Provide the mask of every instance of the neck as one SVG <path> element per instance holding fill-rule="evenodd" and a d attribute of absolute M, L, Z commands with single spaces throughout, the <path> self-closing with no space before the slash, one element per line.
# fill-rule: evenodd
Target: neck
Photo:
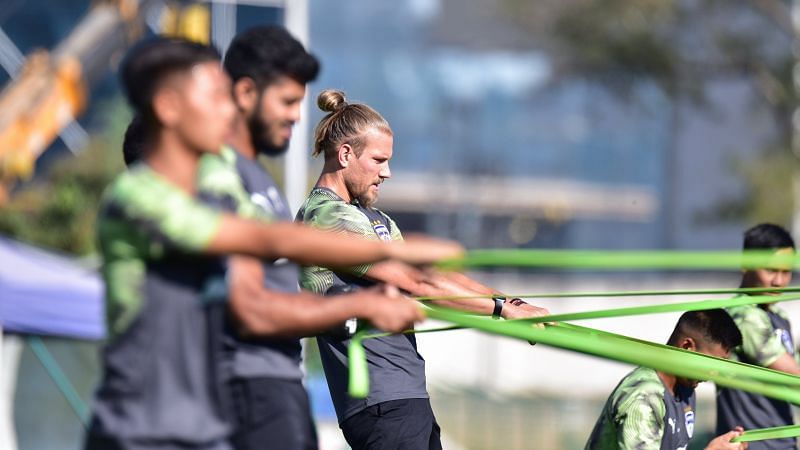
<path fill-rule="evenodd" d="M 232 132 L 227 141 L 227 143 L 243 156 L 254 161 L 257 156 L 257 151 L 253 144 L 251 133 L 245 117 L 240 110 L 237 114 L 234 120 Z"/>
<path fill-rule="evenodd" d="M 344 181 L 343 170 L 341 167 L 334 167 L 326 161 L 321 174 L 314 187 L 322 187 L 331 190 L 348 203 L 352 202 L 353 199 L 348 190 Z"/>
<path fill-rule="evenodd" d="M 184 191 L 191 194 L 195 192 L 197 168 L 200 156 L 199 152 L 190 148 L 171 131 L 162 131 L 145 159 L 146 163 L 157 173 Z"/>
<path fill-rule="evenodd" d="M 666 387 L 674 396 L 675 394 L 675 390 L 677 383 L 677 378 L 673 375 L 668 374 L 658 371 L 657 372 L 658 376 Z"/>

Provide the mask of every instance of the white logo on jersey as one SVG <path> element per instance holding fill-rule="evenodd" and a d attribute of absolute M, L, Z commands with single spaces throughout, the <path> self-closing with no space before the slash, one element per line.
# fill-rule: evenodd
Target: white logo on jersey
<path fill-rule="evenodd" d="M 374 230 L 379 237 L 384 241 L 389 242 L 387 241 L 391 241 L 391 236 L 386 226 L 381 223 L 374 223 L 373 226 Z"/>
<path fill-rule="evenodd" d="M 251 202 L 255 204 L 267 212 L 276 215 L 285 209 L 285 207 L 279 193 L 275 187 L 270 186 L 265 193 L 259 192 L 252 193 L 250 197 Z"/>
<path fill-rule="evenodd" d="M 673 435 L 675 432 L 675 423 L 674 419 L 670 417 L 669 419 L 668 417 L 668 422 L 671 428 L 671 431 Z"/>
<path fill-rule="evenodd" d="M 690 439 L 693 435 L 694 426 L 695 420 L 695 415 L 693 411 L 689 410 L 690 411 L 685 411 L 685 421 L 687 433 Z"/>
<path fill-rule="evenodd" d="M 775 335 L 782 343 L 787 352 L 792 355 L 794 354 L 794 350 L 793 346 L 792 337 L 788 331 L 780 328 L 774 330 Z"/>

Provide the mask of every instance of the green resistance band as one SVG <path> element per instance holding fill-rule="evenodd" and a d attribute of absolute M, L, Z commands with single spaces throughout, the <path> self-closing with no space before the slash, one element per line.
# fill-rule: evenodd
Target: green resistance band
<path fill-rule="evenodd" d="M 800 267 L 800 261 L 796 255 L 778 255 L 771 251 L 644 251 L 558 250 L 483 249 L 470 251 L 464 257 L 440 262 L 437 266 L 444 269 L 460 269 L 470 267 L 543 267 L 560 269 L 627 270 L 739 270 L 743 268 L 756 268 L 777 265 L 791 267 Z"/>
<path fill-rule="evenodd" d="M 708 289 L 676 290 L 652 290 L 618 291 L 572 292 L 546 293 L 511 294 L 502 294 L 506 297 L 511 298 L 573 298 L 596 297 L 625 297 L 648 296 L 670 296 L 693 295 L 734 294 L 754 294 L 770 292 L 783 293 L 787 293 L 800 292 L 800 287 L 787 287 L 785 288 L 730 288 Z M 461 295 L 443 296 L 426 296 L 414 297 L 420 301 L 453 300 L 483 298 L 492 298 L 497 294 L 484 294 L 482 295 L 473 295 L 465 296 Z"/>
<path fill-rule="evenodd" d="M 458 326 L 474 328 L 489 333 L 503 335 L 623 362 L 652 368 L 692 379 L 713 381 L 720 385 L 748 391 L 794 403 L 800 405 L 800 392 L 796 390 L 797 382 L 796 377 L 762 368 L 729 361 L 654 343 L 647 344 L 608 332 L 594 332 L 589 329 L 558 325 L 541 328 L 518 322 L 491 320 L 439 308 L 428 311 L 429 317 L 450 322 Z M 364 395 L 369 389 L 365 362 L 350 360 L 352 396 Z M 351 341 L 351 348 L 360 347 L 365 335 L 359 335 Z M 363 350 L 349 350 L 352 357 L 363 356 Z M 362 373 L 354 373 L 358 369 Z"/>
<path fill-rule="evenodd" d="M 749 376 L 754 382 L 748 383 L 744 381 L 740 387 L 744 388 L 744 385 L 759 386 L 759 381 L 767 384 L 767 388 L 761 391 L 766 394 L 769 383 L 782 385 L 791 391 L 791 386 L 800 386 L 800 378 L 781 372 L 733 361 L 719 359 L 699 353 L 690 352 L 680 349 L 598 330 L 569 324 L 559 324 L 555 326 L 575 333 L 572 339 L 582 339 L 595 340 L 599 337 L 604 342 L 600 345 L 606 345 L 610 343 L 627 341 L 640 347 L 638 351 L 642 355 L 654 351 L 672 353 L 681 357 L 687 356 L 701 362 L 705 361 L 710 365 L 721 363 L 730 367 L 722 369 L 712 367 L 710 372 L 725 373 L 728 378 L 737 377 L 745 380 Z M 753 430 L 749 430 L 742 436 L 734 440 L 738 442 L 751 441 L 800 436 L 800 426 L 785 427 Z M 365 357 L 359 363 L 351 359 L 350 386 L 350 395 L 364 397 L 368 394 L 369 384 Z M 363 339 L 384 336 L 389 333 L 368 334 L 362 334 L 354 339 L 356 345 L 351 344 L 350 349 L 359 348 L 354 353 L 351 349 L 350 356 L 363 355 L 363 349 L 361 343 Z M 430 332 L 450 330 L 454 327 L 445 327 L 432 329 L 418 330 L 416 332 Z M 469 316 L 475 320 L 480 320 L 497 325 L 503 322 L 491 321 L 479 317 Z M 673 367 L 658 370 L 674 372 Z M 788 392 L 783 388 L 783 393 Z M 611 358 L 621 360 L 621 358 Z"/>
<path fill-rule="evenodd" d="M 772 439 L 790 438 L 800 436 L 800 426 L 796 425 L 789 426 L 777 427 L 760 429 L 746 430 L 743 435 L 737 437 L 731 440 L 731 442 L 748 442 Z"/>
<path fill-rule="evenodd" d="M 719 300 L 709 300 L 591 311 L 551 315 L 527 319 L 521 319 L 502 321 L 506 324 L 515 323 L 529 323 L 562 322 L 568 320 L 579 320 L 686 311 L 703 310 L 750 304 L 763 303 L 764 301 L 777 302 L 800 300 L 800 296 L 745 296 Z M 391 334 L 365 331 L 357 334 L 352 340 L 348 351 L 350 364 L 349 388 L 352 396 L 360 398 L 367 395 L 369 386 L 366 362 L 361 360 L 363 353 L 362 340 L 387 336 Z M 730 365 L 729 371 L 744 377 L 751 376 L 760 381 L 800 387 L 800 378 L 786 373 L 733 361 L 728 361 Z M 622 339 L 642 345 L 670 351 L 676 350 L 671 347 L 598 330 L 569 324 L 558 324 L 563 328 L 578 332 Z M 456 325 L 420 330 L 408 330 L 403 333 L 425 333 L 463 329 L 463 326 Z M 430 317 L 430 311 L 448 310 L 431 305 L 425 308 Z M 472 316 L 477 320 L 497 322 L 482 316 Z M 707 355 L 692 352 L 693 356 L 707 357 Z"/>
<path fill-rule="evenodd" d="M 686 302 L 681 302 L 653 305 L 619 308 L 591 311 L 557 314 L 530 318 L 509 320 L 505 322 L 517 322 L 538 323 L 564 321 L 594 319 L 674 312 L 695 311 L 763 303 L 774 303 L 800 300 L 800 295 L 783 295 L 781 296 L 743 296 L 726 299 L 714 299 Z"/>

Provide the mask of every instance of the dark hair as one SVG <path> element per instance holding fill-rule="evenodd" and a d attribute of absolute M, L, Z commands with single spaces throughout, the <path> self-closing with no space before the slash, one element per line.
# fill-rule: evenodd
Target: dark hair
<path fill-rule="evenodd" d="M 135 115 L 125 132 L 122 146 L 123 154 L 123 158 L 126 166 L 130 166 L 143 158 L 147 150 L 147 140 L 146 129 L 143 121 L 140 116 Z"/>
<path fill-rule="evenodd" d="M 344 143 L 350 144 L 353 148 L 356 156 L 360 156 L 365 144 L 364 133 L 372 128 L 391 136 L 392 131 L 388 123 L 377 111 L 365 104 L 347 102 L 344 92 L 332 89 L 328 89 L 321 92 L 317 99 L 317 104 L 320 109 L 328 114 L 324 116 L 316 126 L 312 156 L 323 154 L 326 158 L 335 157 L 338 147 Z"/>
<path fill-rule="evenodd" d="M 747 230 L 744 235 L 743 249 L 748 250 L 754 250 L 758 249 L 767 250 L 774 250 L 784 248 L 790 248 L 794 249 L 795 245 L 793 239 L 787 230 L 780 226 L 768 223 L 762 223 Z"/>
<path fill-rule="evenodd" d="M 153 97 L 157 89 L 166 77 L 178 72 L 188 71 L 194 66 L 201 63 L 216 61 L 221 59 L 219 52 L 213 47 L 183 39 L 159 37 L 141 42 L 128 51 L 120 66 L 120 78 L 125 95 L 136 113 L 147 127 L 156 123 L 156 119 L 152 107 Z"/>
<path fill-rule="evenodd" d="M 707 342 L 719 344 L 727 350 L 731 350 L 742 344 L 742 336 L 736 324 L 727 312 L 719 308 L 700 311 L 693 311 L 685 312 L 680 318 L 668 342 L 669 344 L 674 345 L 683 337 L 690 335 L 699 335 Z"/>
<path fill-rule="evenodd" d="M 300 42 L 295 39 L 287 30 L 279 26 L 257 26 L 237 35 L 230 44 L 224 59 L 224 66 L 234 83 L 245 76 L 253 79 L 259 88 L 263 89 L 280 76 L 287 76 L 304 85 L 314 80 L 317 76 L 320 66 L 316 57 L 306 51 Z"/>

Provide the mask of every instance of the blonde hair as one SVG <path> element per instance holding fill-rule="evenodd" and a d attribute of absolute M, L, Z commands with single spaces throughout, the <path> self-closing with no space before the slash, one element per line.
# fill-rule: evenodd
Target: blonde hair
<path fill-rule="evenodd" d="M 359 157 L 364 147 L 364 134 L 372 128 L 392 136 L 392 131 L 388 123 L 377 111 L 365 104 L 347 102 L 344 92 L 330 89 L 321 92 L 317 99 L 317 104 L 320 109 L 328 114 L 323 117 L 315 128 L 315 137 L 312 155 L 316 156 L 322 153 L 327 158 L 336 154 L 339 146 L 348 143 Z"/>

